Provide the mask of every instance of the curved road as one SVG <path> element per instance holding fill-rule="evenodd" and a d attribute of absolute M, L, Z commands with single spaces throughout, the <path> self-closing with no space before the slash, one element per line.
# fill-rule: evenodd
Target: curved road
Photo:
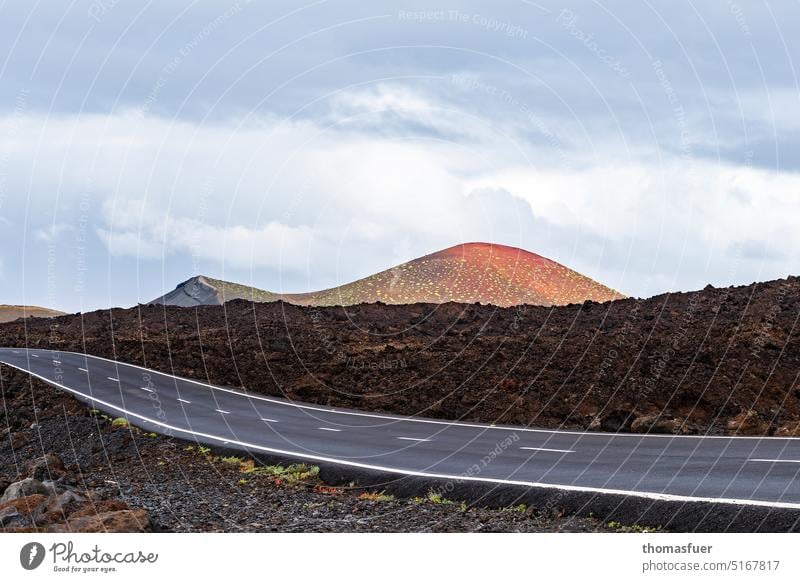
<path fill-rule="evenodd" d="M 800 509 L 800 439 L 757 437 L 690 437 L 572 432 L 409 418 L 308 405 L 223 388 L 85 354 L 16 348 L 0 348 L 0 362 L 16 368 L 62 389 L 114 416 L 121 416 L 147 430 L 224 447 L 380 471 L 436 478 L 590 492 L 613 493 L 659 500 L 720 502 L 794 509 Z"/>

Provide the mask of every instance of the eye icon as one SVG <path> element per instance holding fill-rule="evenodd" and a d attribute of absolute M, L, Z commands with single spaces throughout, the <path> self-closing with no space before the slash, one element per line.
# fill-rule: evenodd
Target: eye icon
<path fill-rule="evenodd" d="M 45 557 L 45 549 L 43 545 L 37 542 L 30 542 L 23 546 L 20 552 L 20 562 L 23 568 L 27 570 L 33 570 L 40 566 Z"/>

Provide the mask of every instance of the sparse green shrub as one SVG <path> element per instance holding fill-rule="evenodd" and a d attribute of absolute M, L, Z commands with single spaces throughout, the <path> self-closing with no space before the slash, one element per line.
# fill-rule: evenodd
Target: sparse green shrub
<path fill-rule="evenodd" d="M 286 467 L 279 465 L 254 467 L 250 469 L 245 469 L 243 473 L 259 476 L 266 476 L 271 477 L 277 480 L 284 481 L 289 484 L 295 484 L 316 477 L 319 473 L 319 466 L 310 466 L 302 463 L 288 465 Z"/>
<path fill-rule="evenodd" d="M 358 499 L 371 501 L 386 502 L 395 500 L 395 497 L 382 491 L 383 492 L 371 492 L 363 492 Z"/>
<path fill-rule="evenodd" d="M 449 500 L 445 498 L 439 493 L 432 490 L 427 493 L 427 500 L 432 503 L 437 504 L 444 505 L 448 505 L 453 504 L 453 501 Z"/>
<path fill-rule="evenodd" d="M 231 456 L 227 457 L 220 457 L 219 460 L 224 463 L 226 464 L 235 465 L 240 465 L 241 462 L 242 464 L 243 459 L 239 457 L 234 456 Z"/>

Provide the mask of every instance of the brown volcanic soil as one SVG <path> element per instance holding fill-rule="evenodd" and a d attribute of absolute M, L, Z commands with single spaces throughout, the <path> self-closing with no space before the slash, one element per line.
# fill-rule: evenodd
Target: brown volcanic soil
<path fill-rule="evenodd" d="M 184 376 L 308 402 L 433 417 L 540 426 L 690 433 L 791 434 L 800 422 L 800 391 L 796 382 L 800 366 L 797 320 L 800 310 L 800 279 L 794 278 L 743 287 L 656 296 L 646 300 L 626 299 L 602 304 L 592 303 L 552 308 L 538 307 L 501 308 L 462 304 L 366 305 L 325 308 L 298 307 L 284 303 L 254 304 L 239 300 L 224 305 L 187 308 L 151 306 L 0 325 L 0 346 L 23 346 L 27 346 L 80 351 L 119 359 Z"/>

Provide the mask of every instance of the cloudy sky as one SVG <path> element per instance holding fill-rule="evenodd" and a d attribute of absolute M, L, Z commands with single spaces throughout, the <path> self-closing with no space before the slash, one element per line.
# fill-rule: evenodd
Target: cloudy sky
<path fill-rule="evenodd" d="M 333 286 L 459 242 L 490 241 L 519 246 L 551 258 L 634 296 L 800 275 L 800 93 L 798 89 L 800 4 L 784 2 L 530 2 L 525 0 L 436 2 L 275 1 L 265 2 L 96 0 L 48 3 L 13 0 L 0 6 L 0 303 L 27 303 L 75 311 L 146 302 L 199 272 L 278 291 L 304 291 Z"/>

